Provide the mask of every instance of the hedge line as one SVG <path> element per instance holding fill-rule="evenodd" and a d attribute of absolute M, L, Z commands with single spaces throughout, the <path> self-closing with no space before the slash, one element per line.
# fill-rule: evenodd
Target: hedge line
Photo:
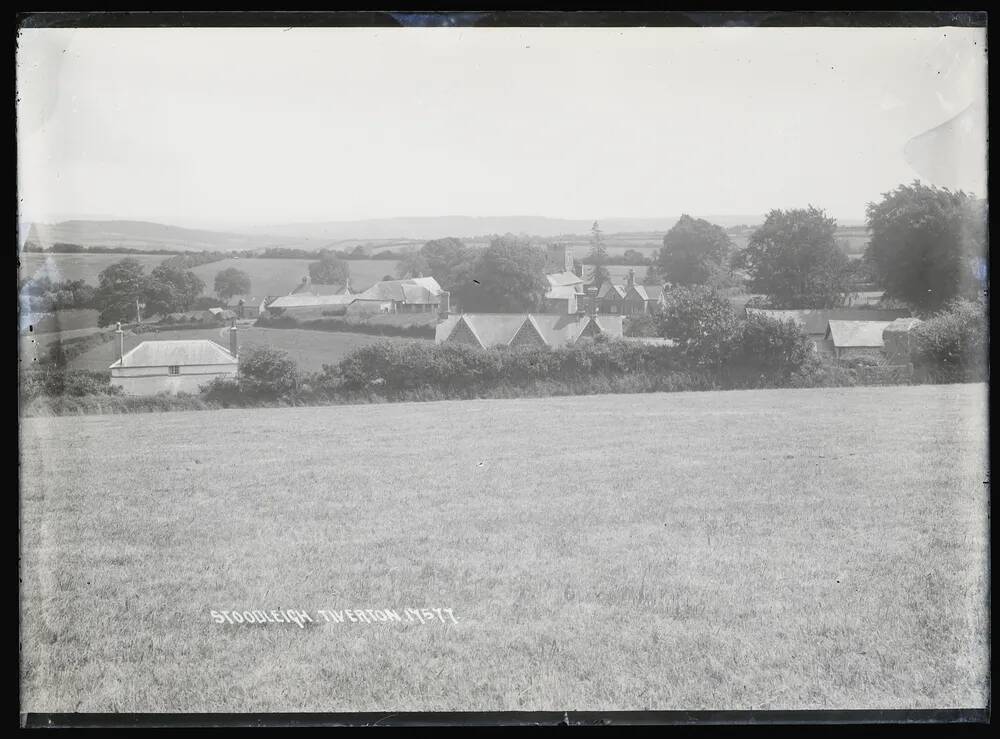
<path fill-rule="evenodd" d="M 435 338 L 435 327 L 431 325 L 402 325 L 378 324 L 346 318 L 332 317 L 302 320 L 290 316 L 268 317 L 262 316 L 256 321 L 255 326 L 270 328 L 303 329 L 333 332 L 342 332 L 359 333 L 368 335 L 431 339 Z"/>

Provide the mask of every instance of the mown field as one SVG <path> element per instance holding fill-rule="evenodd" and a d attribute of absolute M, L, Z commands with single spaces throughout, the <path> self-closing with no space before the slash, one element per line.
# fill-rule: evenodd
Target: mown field
<path fill-rule="evenodd" d="M 988 506 L 985 385 L 965 385 L 585 397 L 23 419 L 21 429 L 22 711 L 254 711 L 775 709 L 984 707 L 988 697 Z M 324 622 L 318 610 L 409 608 L 451 608 L 458 622 Z M 314 618 L 303 625 L 214 623 L 211 610 L 298 609 Z"/>
<path fill-rule="evenodd" d="M 136 259 L 143 265 L 148 273 L 168 257 L 163 255 L 143 254 L 46 254 L 21 252 L 18 257 L 21 263 L 19 276 L 23 279 L 39 279 L 46 274 L 54 282 L 82 279 L 89 284 L 97 286 L 99 273 L 112 264 L 128 257 Z"/>
<path fill-rule="evenodd" d="M 287 352 L 302 371 L 321 371 L 324 364 L 336 364 L 354 350 L 381 340 L 396 341 L 414 340 L 345 332 L 330 332 L 299 329 L 270 329 L 250 326 L 239 328 L 239 340 L 241 347 L 258 346 L 270 346 Z M 228 335 L 225 328 L 176 330 L 142 334 L 127 334 L 125 340 L 125 351 L 129 351 L 143 341 L 194 339 L 208 339 L 228 347 Z M 77 370 L 105 371 L 117 359 L 119 350 L 116 340 L 100 345 L 71 360 L 68 364 L 68 369 Z"/>

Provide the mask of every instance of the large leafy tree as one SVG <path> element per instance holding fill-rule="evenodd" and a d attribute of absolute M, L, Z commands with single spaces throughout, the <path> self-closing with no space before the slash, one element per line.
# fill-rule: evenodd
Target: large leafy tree
<path fill-rule="evenodd" d="M 320 255 L 320 260 L 309 264 L 308 268 L 311 281 L 318 284 L 341 285 L 348 281 L 350 273 L 349 264 L 330 251 L 324 250 Z"/>
<path fill-rule="evenodd" d="M 231 298 L 237 295 L 245 295 L 250 293 L 251 289 L 251 279 L 247 273 L 234 267 L 230 267 L 217 273 L 214 282 L 214 289 L 216 294 L 224 300 Z"/>
<path fill-rule="evenodd" d="M 724 229 L 703 219 L 695 219 L 685 213 L 664 237 L 658 260 L 662 272 L 672 284 L 683 285 L 706 284 L 714 276 L 723 270 L 733 245 L 729 236 Z"/>
<path fill-rule="evenodd" d="M 190 270 L 183 269 L 165 264 L 161 264 L 152 271 L 146 285 L 146 299 L 147 311 L 154 313 L 164 313 L 189 310 L 203 291 L 205 286 L 202 280 Z"/>
<path fill-rule="evenodd" d="M 98 276 L 98 286 L 94 299 L 95 306 L 99 311 L 98 324 L 103 327 L 118 321 L 131 321 L 137 318 L 137 304 L 145 301 L 148 284 L 148 278 L 142 265 L 136 258 L 126 258 L 107 266 Z"/>
<path fill-rule="evenodd" d="M 807 209 L 771 210 L 763 224 L 753 232 L 745 249 L 739 252 L 732 263 L 734 267 L 746 269 L 749 275 L 748 285 L 751 291 L 767 295 L 769 305 L 778 308 L 827 308 L 842 305 L 849 291 L 849 260 L 837 245 L 835 240 L 836 222 L 821 210 L 809 205 Z"/>
<path fill-rule="evenodd" d="M 985 285 L 986 229 L 986 204 L 961 191 L 956 192 L 923 185 L 917 180 L 885 194 L 880 202 L 867 205 L 867 220 L 871 235 L 867 256 L 874 266 L 876 279 L 885 289 L 888 297 L 900 299 L 923 311 L 934 311 L 957 297 L 975 297 Z"/>
<path fill-rule="evenodd" d="M 549 286 L 544 273 L 546 259 L 544 251 L 519 238 L 509 235 L 494 238 L 478 258 L 470 271 L 470 278 L 454 288 L 455 295 L 463 310 L 470 312 L 525 312 L 536 311 L 543 306 L 545 294 Z"/>
<path fill-rule="evenodd" d="M 674 340 L 680 348 L 681 354 L 695 365 L 720 368 L 727 360 L 739 328 L 738 316 L 731 302 L 708 286 L 675 287 L 664 293 L 664 305 L 657 314 L 659 336 Z"/>

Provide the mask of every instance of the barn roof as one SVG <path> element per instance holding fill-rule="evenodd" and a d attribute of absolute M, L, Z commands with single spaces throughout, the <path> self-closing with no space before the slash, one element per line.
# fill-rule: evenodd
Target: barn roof
<path fill-rule="evenodd" d="M 237 364 L 238 359 L 216 342 L 209 340 L 167 340 L 163 341 L 144 341 L 111 365 L 110 368 L 131 367 L 155 367 L 181 365 L 198 365 Z"/>
<path fill-rule="evenodd" d="M 827 323 L 826 339 L 832 339 L 835 348 L 880 348 L 884 346 L 883 337 L 883 331 L 893 322 L 889 321 L 852 321 L 832 320 Z"/>
<path fill-rule="evenodd" d="M 814 335 L 825 335 L 828 322 L 832 320 L 843 321 L 891 321 L 897 318 L 908 317 L 910 314 L 908 310 L 880 310 L 843 308 L 839 309 L 819 309 L 781 310 L 746 308 L 747 315 L 760 315 L 782 321 L 791 320 L 801 327 L 804 333 Z"/>
<path fill-rule="evenodd" d="M 389 280 L 376 283 L 366 290 L 356 296 L 358 300 L 369 301 L 396 301 L 414 304 L 437 304 L 443 290 L 433 277 L 422 277 L 402 280 Z"/>

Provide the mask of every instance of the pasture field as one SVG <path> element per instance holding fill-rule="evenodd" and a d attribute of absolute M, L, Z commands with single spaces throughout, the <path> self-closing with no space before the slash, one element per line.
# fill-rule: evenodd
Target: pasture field
<path fill-rule="evenodd" d="M 270 346 L 286 351 L 302 371 L 321 371 L 324 364 L 336 364 L 354 350 L 381 340 L 398 341 L 411 341 L 420 339 L 402 339 L 347 332 L 331 332 L 300 329 L 278 329 L 249 326 L 239 328 L 239 342 L 241 347 L 256 346 Z M 127 334 L 125 338 L 125 352 L 129 351 L 143 341 L 194 339 L 210 339 L 228 348 L 227 328 L 193 328 L 141 334 Z M 116 340 L 95 347 L 68 362 L 68 369 L 79 370 L 105 371 L 118 357 L 118 344 Z"/>
<path fill-rule="evenodd" d="M 213 295 L 215 275 L 231 266 L 246 272 L 250 277 L 252 287 L 251 294 L 258 297 L 269 295 L 286 295 L 294 289 L 308 273 L 308 264 L 316 260 L 239 258 L 240 259 L 228 259 L 199 266 L 191 270 L 203 280 L 206 286 L 205 295 Z M 352 290 L 358 292 L 368 288 L 387 274 L 395 276 L 395 272 L 398 262 L 393 260 L 346 260 L 350 270 L 350 278 Z"/>
<path fill-rule="evenodd" d="M 298 711 L 929 708 L 985 707 L 989 693 L 987 410 L 984 384 L 582 397 L 22 419 L 21 431 L 21 693 L 22 711 Z M 457 622 L 325 622 L 319 611 L 412 608 L 451 608 Z M 215 623 L 210 611 L 305 610 L 312 623 Z"/>
<path fill-rule="evenodd" d="M 18 257 L 21 263 L 19 277 L 23 279 L 31 278 L 38 279 L 47 274 L 52 281 L 77 280 L 81 279 L 90 285 L 97 286 L 99 273 L 112 264 L 127 258 L 137 259 L 144 267 L 147 273 L 151 271 L 168 257 L 164 255 L 142 254 L 107 254 L 103 253 L 85 254 L 49 254 L 22 252 Z"/>

